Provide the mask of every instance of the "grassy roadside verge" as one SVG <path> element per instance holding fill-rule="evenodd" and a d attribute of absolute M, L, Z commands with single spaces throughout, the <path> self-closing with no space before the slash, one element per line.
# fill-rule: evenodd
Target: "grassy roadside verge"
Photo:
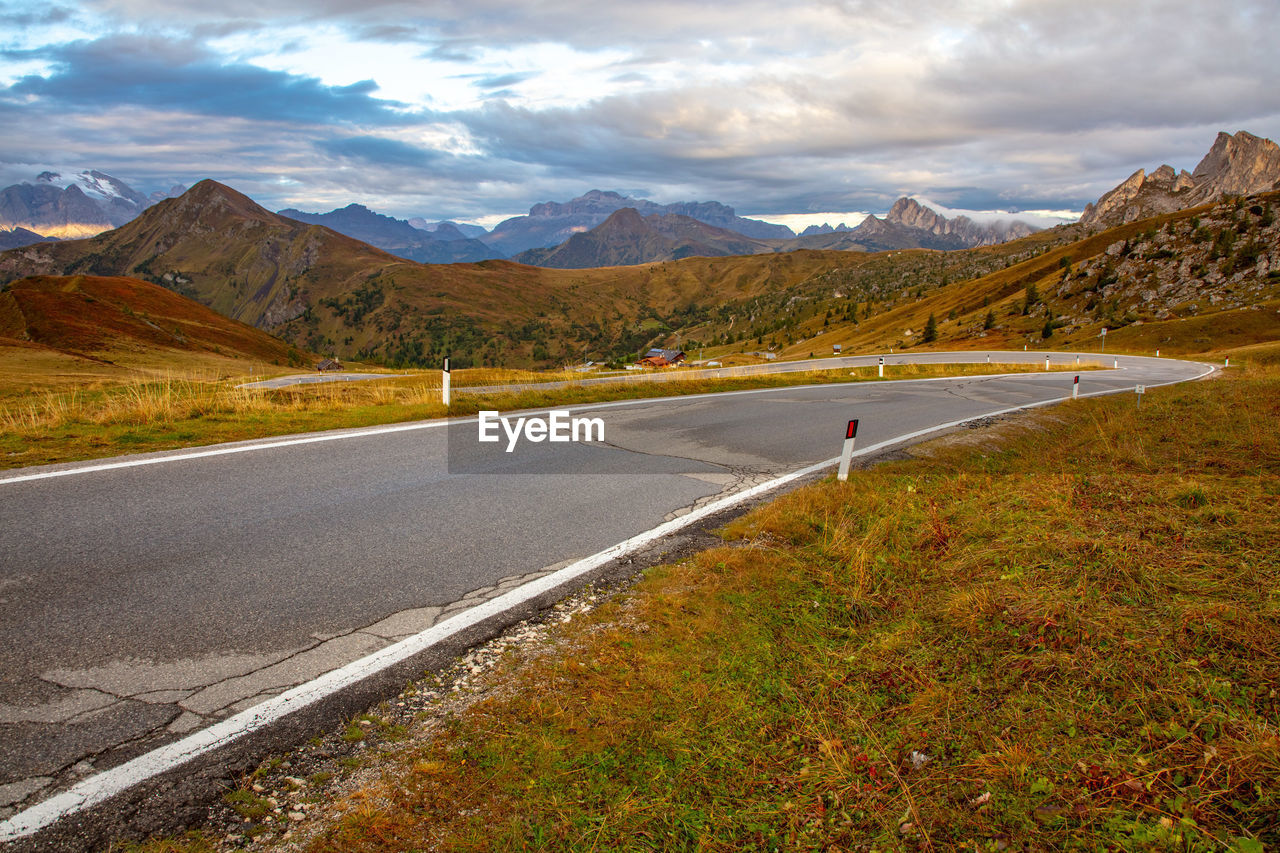
<path fill-rule="evenodd" d="M 569 849 L 616 850 L 1172 849 L 1262 851 L 1280 842 L 1280 371 L 1257 369 L 1151 392 L 1139 410 L 1126 397 L 1088 400 L 1023 417 L 997 431 L 966 433 L 926 445 L 919 457 L 856 473 L 846 485 L 827 480 L 784 496 L 729 525 L 723 546 L 651 572 L 633 591 L 564 626 L 560 653 L 512 663 L 498 679 L 509 686 L 424 738 L 411 729 L 369 754 L 365 777 L 305 820 L 288 843 L 263 836 L 253 848 L 352 851 Z M 147 850 L 209 850 L 218 843 L 199 839 L 148 844 Z"/>
<path fill-rule="evenodd" d="M 877 381 L 876 367 L 716 379 L 685 379 L 676 374 L 671 381 L 584 385 L 492 395 L 467 394 L 460 388 L 448 410 L 440 402 L 439 373 L 420 374 L 374 381 L 295 386 L 274 391 L 237 388 L 237 381 L 157 380 L 83 392 L 44 392 L 0 404 L 0 469 L 79 460 L 331 429 L 353 428 L 475 413 L 482 409 L 514 410 L 586 403 L 837 382 Z M 1042 367 L 1024 364 L 936 365 L 887 365 L 886 380 L 1043 371 Z M 505 376 L 480 376 L 476 382 L 512 380 Z M 544 375 L 528 374 L 518 377 L 530 382 L 547 379 Z M 1091 369 L 1086 365 L 1079 367 L 1054 366 L 1054 371 Z"/>

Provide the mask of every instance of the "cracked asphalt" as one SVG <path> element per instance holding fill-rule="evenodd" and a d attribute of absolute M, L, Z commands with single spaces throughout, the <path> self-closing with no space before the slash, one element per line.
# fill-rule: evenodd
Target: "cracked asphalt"
<path fill-rule="evenodd" d="M 520 585 L 729 493 L 838 454 L 847 418 L 860 417 L 860 447 L 945 422 L 1070 395 L 1072 374 L 784 388 L 713 396 L 636 401 L 573 408 L 605 419 L 605 445 L 523 445 L 511 455 L 474 443 L 474 422 L 304 444 L 19 482 L 4 479 L 49 468 L 0 474 L 0 821 L 88 776 L 234 714 Z M 1188 362 L 1119 357 L 1122 369 L 1081 373 L 1081 393 L 1192 378 L 1204 369 Z M 1043 363 L 1044 353 L 1003 353 L 998 359 Z M 957 360 L 944 354 L 912 360 Z"/>

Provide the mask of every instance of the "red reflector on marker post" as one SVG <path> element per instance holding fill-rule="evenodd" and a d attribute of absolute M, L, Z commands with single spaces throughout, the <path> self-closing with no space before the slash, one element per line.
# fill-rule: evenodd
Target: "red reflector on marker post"
<path fill-rule="evenodd" d="M 1072 399 L 1078 399 L 1078 393 L 1080 377 L 1077 374 L 1074 378 L 1073 384 Z"/>
<path fill-rule="evenodd" d="M 847 481 L 858 427 L 858 419 L 853 419 L 848 422 L 847 428 L 838 470 L 838 480 L 842 482 Z"/>

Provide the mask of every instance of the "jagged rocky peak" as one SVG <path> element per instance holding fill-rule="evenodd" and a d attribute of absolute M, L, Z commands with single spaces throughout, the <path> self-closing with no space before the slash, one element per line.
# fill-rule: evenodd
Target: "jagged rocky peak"
<path fill-rule="evenodd" d="M 912 198 L 904 197 L 897 200 L 886 215 L 883 221 L 925 231 L 936 236 L 956 237 L 965 247 L 991 245 L 1029 235 L 1040 229 L 1019 220 L 1002 220 L 987 224 L 981 224 L 963 215 L 950 219 Z"/>
<path fill-rule="evenodd" d="M 1214 193 L 1214 197 L 1226 194 L 1247 194 L 1273 189 L 1280 180 L 1280 146 L 1269 139 L 1258 137 L 1242 130 L 1233 135 L 1220 131 L 1209 152 L 1196 167 L 1190 176 L 1196 185 Z"/>
<path fill-rule="evenodd" d="M 1225 195 L 1246 195 L 1270 190 L 1280 186 L 1280 147 L 1270 140 L 1240 130 L 1235 135 L 1220 131 L 1209 151 L 1191 173 L 1164 164 L 1149 174 L 1140 169 L 1093 204 L 1087 205 L 1080 220 L 1082 224 L 1112 226 L 1217 200 Z"/>
<path fill-rule="evenodd" d="M 906 197 L 901 197 L 893 204 L 885 218 L 888 221 L 895 222 L 911 227 L 920 228 L 936 233 L 943 233 L 946 229 L 948 220 L 930 208 L 922 205 L 914 199 Z"/>

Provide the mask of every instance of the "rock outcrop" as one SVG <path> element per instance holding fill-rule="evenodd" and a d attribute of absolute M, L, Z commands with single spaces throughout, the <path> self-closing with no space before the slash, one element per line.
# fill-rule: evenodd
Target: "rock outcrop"
<path fill-rule="evenodd" d="M 1018 220 L 1007 221 L 1001 220 L 988 225 L 980 224 L 963 215 L 950 219 L 910 198 L 897 199 L 885 218 L 887 221 L 922 230 L 939 237 L 955 237 L 961 246 L 967 248 L 996 244 L 1027 236 L 1040 229 Z"/>
<path fill-rule="evenodd" d="M 1215 201 L 1226 195 L 1248 195 L 1280 188 L 1280 148 L 1273 141 L 1241 131 L 1233 135 L 1220 132 L 1210 150 L 1191 173 L 1164 164 L 1149 174 L 1140 169 L 1093 204 L 1087 205 L 1079 221 L 1084 225 L 1099 225 L 1109 227 Z"/>

